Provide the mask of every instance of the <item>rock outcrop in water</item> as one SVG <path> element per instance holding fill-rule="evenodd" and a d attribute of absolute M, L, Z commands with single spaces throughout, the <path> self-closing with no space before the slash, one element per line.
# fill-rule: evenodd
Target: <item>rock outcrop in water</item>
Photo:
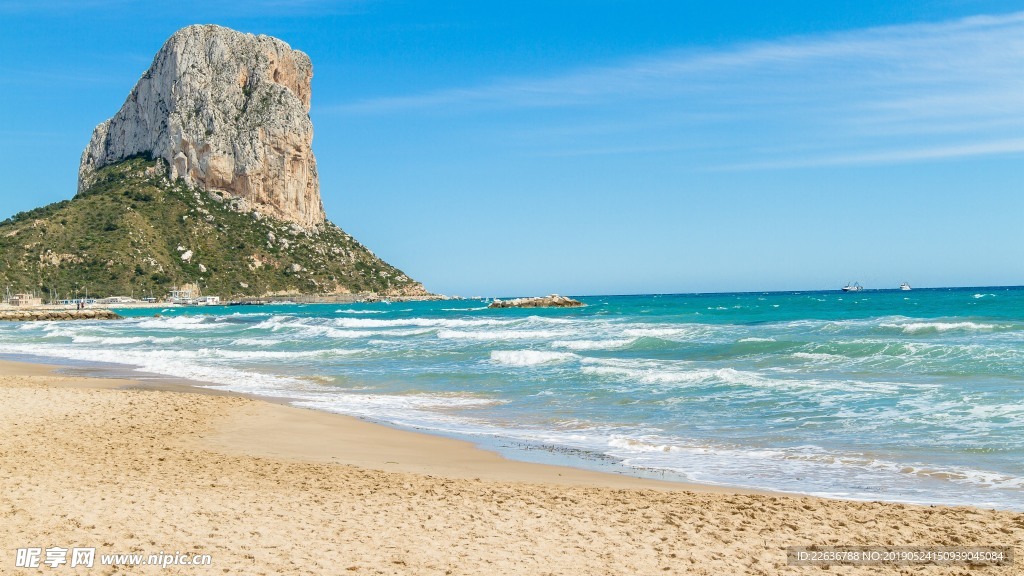
<path fill-rule="evenodd" d="M 182 29 L 167 40 L 115 116 L 96 127 L 80 161 L 78 193 L 90 188 L 97 169 L 139 155 L 162 159 L 168 164 L 172 179 L 181 178 L 191 186 L 240 198 L 243 209 L 256 211 L 306 227 L 315 227 L 325 222 L 315 159 L 311 148 L 313 129 L 308 113 L 310 108 L 312 65 L 307 55 L 270 36 L 256 36 L 212 25 L 195 25 Z"/>
<path fill-rule="evenodd" d="M 519 298 L 505 301 L 496 299 L 488 305 L 488 308 L 528 308 L 551 307 L 578 307 L 583 306 L 583 302 L 554 294 L 544 297 Z"/>

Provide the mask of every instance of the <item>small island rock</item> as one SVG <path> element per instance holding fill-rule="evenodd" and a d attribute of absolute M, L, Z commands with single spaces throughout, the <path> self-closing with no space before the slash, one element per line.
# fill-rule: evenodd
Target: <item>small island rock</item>
<path fill-rule="evenodd" d="M 504 301 L 496 299 L 488 305 L 488 308 L 529 308 L 552 307 L 579 307 L 583 306 L 583 302 L 555 294 L 544 297 L 540 297 L 520 298 Z"/>

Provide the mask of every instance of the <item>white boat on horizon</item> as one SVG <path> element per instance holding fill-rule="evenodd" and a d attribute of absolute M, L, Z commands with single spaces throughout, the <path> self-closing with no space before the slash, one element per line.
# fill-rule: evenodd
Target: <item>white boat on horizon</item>
<path fill-rule="evenodd" d="M 901 282 L 899 289 L 902 291 L 908 291 L 912 290 L 912 287 L 907 282 L 903 282 L 902 284 Z"/>
<path fill-rule="evenodd" d="M 863 287 L 857 282 L 851 282 L 842 288 L 842 292 L 859 292 L 863 290 Z"/>

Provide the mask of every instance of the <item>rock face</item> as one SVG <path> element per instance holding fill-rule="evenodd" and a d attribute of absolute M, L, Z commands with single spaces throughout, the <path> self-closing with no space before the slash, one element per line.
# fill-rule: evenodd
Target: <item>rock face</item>
<path fill-rule="evenodd" d="M 115 116 L 96 127 L 80 161 L 78 193 L 90 187 L 97 169 L 141 154 L 165 160 L 172 176 L 207 191 L 240 198 L 242 208 L 256 211 L 309 228 L 322 224 L 325 218 L 320 196 L 316 163 L 311 147 L 313 131 L 309 116 L 312 70 L 309 56 L 272 37 L 247 34 L 212 25 L 196 25 L 179 30 L 163 46 Z"/>
<path fill-rule="evenodd" d="M 496 299 L 488 305 L 488 308 L 528 308 L 551 307 L 578 307 L 583 306 L 582 302 L 555 294 L 544 297 L 520 298 L 504 301 Z"/>

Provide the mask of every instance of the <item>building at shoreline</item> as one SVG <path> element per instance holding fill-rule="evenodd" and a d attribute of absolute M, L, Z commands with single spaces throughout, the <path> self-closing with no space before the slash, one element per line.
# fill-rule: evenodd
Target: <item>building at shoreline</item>
<path fill-rule="evenodd" d="M 26 293 L 18 293 L 10 297 L 9 302 L 11 306 L 25 307 L 30 306 L 42 306 L 42 299 Z"/>

